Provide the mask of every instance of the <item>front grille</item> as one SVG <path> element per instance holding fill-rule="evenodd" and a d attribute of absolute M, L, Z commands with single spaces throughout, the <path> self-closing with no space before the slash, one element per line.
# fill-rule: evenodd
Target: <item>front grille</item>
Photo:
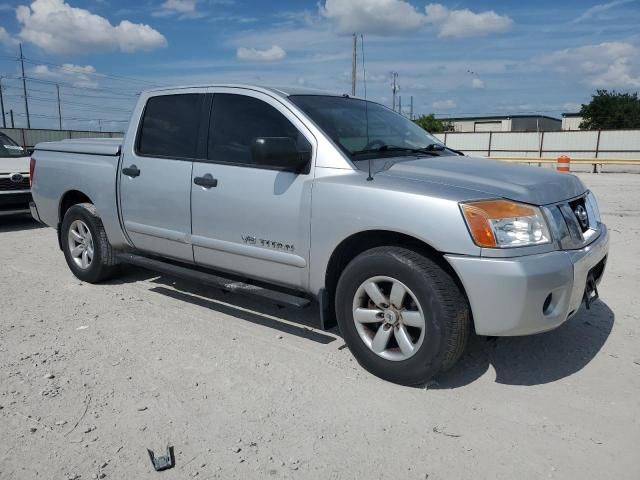
<path fill-rule="evenodd" d="M 553 218 L 554 230 L 554 235 L 559 241 L 562 249 L 580 249 L 587 245 L 597 238 L 600 232 L 600 227 L 587 201 L 585 195 L 577 198 L 556 204 L 548 207 L 544 207 L 546 214 Z M 586 226 L 585 223 L 585 214 L 586 216 Z"/>
<path fill-rule="evenodd" d="M 583 233 L 587 231 L 590 227 L 588 215 L 586 205 L 585 199 L 586 198 L 582 197 L 568 203 L 577 221 L 578 225 Z"/>
<path fill-rule="evenodd" d="M 27 190 L 30 188 L 29 181 L 29 177 L 25 176 L 20 182 L 14 182 L 9 178 L 0 178 L 0 191 L 8 191 Z"/>

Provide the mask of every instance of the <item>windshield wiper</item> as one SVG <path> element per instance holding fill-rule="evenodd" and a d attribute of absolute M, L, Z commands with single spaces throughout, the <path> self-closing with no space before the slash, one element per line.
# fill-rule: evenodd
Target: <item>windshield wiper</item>
<path fill-rule="evenodd" d="M 402 152 L 422 154 L 430 155 L 434 156 L 438 156 L 434 148 L 428 148 L 432 146 L 430 145 L 424 148 L 419 148 L 405 147 L 390 145 L 383 145 L 379 147 L 374 149 L 369 149 L 352 152 L 352 155 L 364 155 L 377 153 L 392 152 Z"/>

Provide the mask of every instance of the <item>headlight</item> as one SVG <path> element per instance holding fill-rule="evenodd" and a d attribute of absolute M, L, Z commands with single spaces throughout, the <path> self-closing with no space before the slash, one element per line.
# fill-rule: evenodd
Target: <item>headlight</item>
<path fill-rule="evenodd" d="M 550 242 L 550 234 L 545 220 L 539 208 L 528 205 L 506 200 L 488 200 L 461 204 L 462 212 L 474 242 L 480 247 L 503 248 L 536 245 Z"/>
<path fill-rule="evenodd" d="M 590 219 L 590 224 L 594 225 L 594 226 L 601 222 L 601 218 L 598 205 L 597 200 L 593 192 L 589 191 L 586 196 L 586 202 L 587 212 Z"/>

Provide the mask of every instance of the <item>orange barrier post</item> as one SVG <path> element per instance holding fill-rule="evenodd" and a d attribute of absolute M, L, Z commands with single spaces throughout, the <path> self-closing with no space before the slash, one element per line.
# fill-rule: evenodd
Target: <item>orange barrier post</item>
<path fill-rule="evenodd" d="M 557 158 L 557 171 L 566 172 L 570 172 L 570 157 L 565 155 L 563 155 Z"/>

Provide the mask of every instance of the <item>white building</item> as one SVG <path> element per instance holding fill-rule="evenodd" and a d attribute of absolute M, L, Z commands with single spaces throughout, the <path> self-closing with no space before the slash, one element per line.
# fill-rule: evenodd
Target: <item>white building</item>
<path fill-rule="evenodd" d="M 444 122 L 452 124 L 454 132 L 526 132 L 549 131 L 557 131 L 561 129 L 562 121 L 556 118 L 542 115 L 511 115 L 507 116 L 460 117 L 442 118 L 438 119 Z"/>
<path fill-rule="evenodd" d="M 580 130 L 580 125 L 584 118 L 578 113 L 563 113 L 562 116 L 562 131 L 568 130 L 566 131 L 575 130 Z"/>

